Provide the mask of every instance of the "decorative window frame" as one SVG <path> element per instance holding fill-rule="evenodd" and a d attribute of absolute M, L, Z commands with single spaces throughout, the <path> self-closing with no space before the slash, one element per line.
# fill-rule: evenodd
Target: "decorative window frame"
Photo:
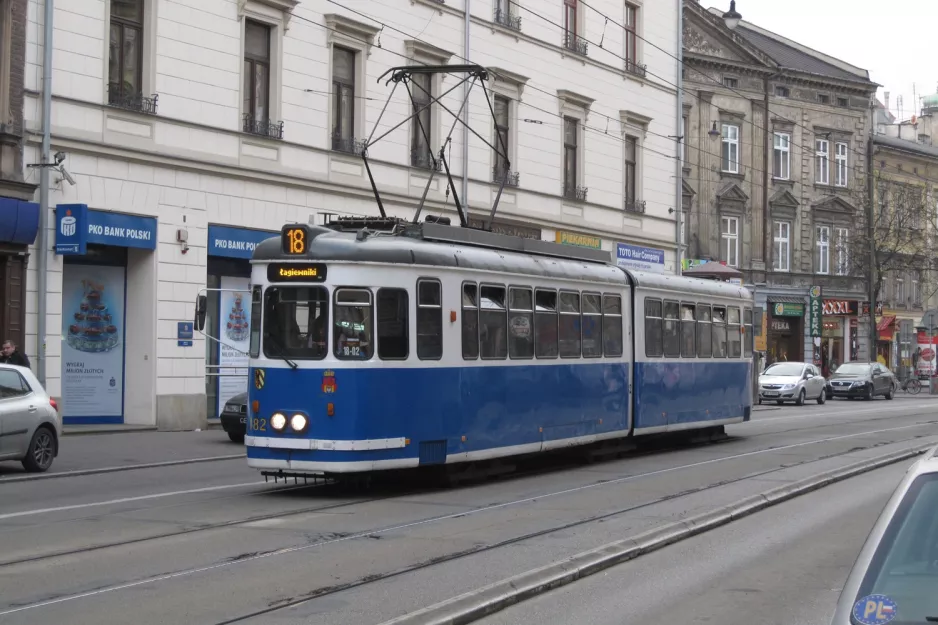
<path fill-rule="evenodd" d="M 328 147 L 332 147 L 332 123 L 334 112 L 334 98 L 331 91 L 334 47 L 338 46 L 355 52 L 355 92 L 353 133 L 353 139 L 358 140 L 364 139 L 367 127 L 366 112 L 367 81 L 366 81 L 367 59 L 370 55 L 380 28 L 339 14 L 326 14 L 323 16 L 328 32 L 327 38 L 328 54 L 328 70 L 330 86 L 327 107 L 328 124 L 326 129 Z"/>
<path fill-rule="evenodd" d="M 510 122 L 508 156 L 513 174 L 518 171 L 517 152 L 518 148 L 519 122 L 520 118 L 518 108 L 521 102 L 524 89 L 529 78 L 499 67 L 487 67 L 491 81 L 488 87 L 490 104 L 494 107 L 494 95 L 498 95 L 509 99 L 509 109 L 508 113 Z M 498 147 L 494 119 L 490 125 L 490 134 L 492 145 Z M 496 164 L 496 157 L 493 150 L 488 150 L 490 155 L 490 170 L 494 171 Z M 490 111 L 485 111 L 490 115 Z"/>
<path fill-rule="evenodd" d="M 625 173 L 624 169 L 626 148 L 625 137 L 631 137 L 636 139 L 636 186 L 635 193 L 637 201 L 642 201 L 644 197 L 644 159 L 643 148 L 649 126 L 653 118 L 628 110 L 620 110 L 620 125 L 622 137 L 622 151 L 621 162 L 623 166 L 622 173 L 622 193 L 623 200 L 622 204 L 624 207 L 625 189 Z"/>
<path fill-rule="evenodd" d="M 626 23 L 626 4 L 631 5 L 636 9 L 636 23 L 635 27 L 636 39 L 636 47 L 634 63 L 641 64 L 644 57 L 644 42 L 645 44 L 644 20 L 646 9 L 644 4 L 644 0 L 626 0 L 622 5 L 622 24 Z M 622 55 L 623 59 L 628 58 L 627 49 L 627 38 L 623 32 L 622 41 Z M 623 69 L 625 69 L 625 61 L 623 61 Z"/>
<path fill-rule="evenodd" d="M 558 89 L 557 95 L 561 120 L 565 117 L 570 117 L 578 120 L 577 153 L 577 187 L 585 187 L 585 130 L 591 107 L 595 99 L 564 89 Z M 563 123 L 560 123 L 560 157 L 559 170 L 563 180 L 563 160 L 564 130 Z"/>
<path fill-rule="evenodd" d="M 148 97 L 156 93 L 157 55 L 157 42 L 156 25 L 158 21 L 158 0 L 143 0 L 143 36 L 142 51 L 143 57 L 141 65 L 141 95 Z M 103 53 L 102 58 L 104 90 L 102 96 L 104 104 L 108 103 L 110 25 L 111 21 L 111 0 L 104 0 L 104 24 Z M 0 96 L 3 89 L 9 85 L 9 72 L 5 76 L 0 66 Z M 0 24 L 4 28 L 4 32 L 0 33 L 3 41 L 10 41 L 11 33 L 4 24 Z M 243 27 L 242 29 L 242 59 L 243 57 Z M 0 114 L 3 114 L 3 106 L 0 102 Z M 0 0 L 1 8 L 6 0 Z M 7 5 L 12 5 L 12 1 L 8 1 Z"/>
<path fill-rule="evenodd" d="M 408 65 L 446 65 L 452 57 L 452 53 L 418 40 L 405 40 L 405 55 L 408 61 Z M 431 152 L 435 155 L 440 142 L 440 105 L 435 103 L 430 106 L 431 126 L 429 130 Z M 438 97 L 443 91 L 444 74 L 431 74 L 430 85 L 431 96 Z M 411 147 L 412 127 L 418 122 L 412 117 L 407 125 L 407 137 L 405 142 L 407 153 L 406 163 L 410 166 L 411 162 L 410 151 Z M 407 114 L 411 115 L 413 111 L 409 101 Z"/>
<path fill-rule="evenodd" d="M 244 113 L 243 106 L 244 95 L 241 91 L 244 87 L 243 62 L 245 51 L 245 27 L 248 19 L 271 27 L 270 52 L 271 78 L 269 101 L 270 112 L 269 117 L 271 123 L 282 120 L 283 50 L 283 40 L 294 8 L 299 4 L 299 0 L 238 0 L 240 28 L 238 119 L 241 119 Z"/>

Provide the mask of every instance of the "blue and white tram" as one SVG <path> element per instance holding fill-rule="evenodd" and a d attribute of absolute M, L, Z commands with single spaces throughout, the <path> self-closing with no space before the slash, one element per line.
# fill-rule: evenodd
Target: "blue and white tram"
<path fill-rule="evenodd" d="M 744 288 L 724 283 L 627 271 L 601 261 L 592 251 L 423 222 L 392 233 L 346 232 L 316 225 L 285 226 L 282 235 L 259 244 L 253 255 L 248 426 L 246 440 L 248 464 L 268 475 L 320 475 L 367 472 L 514 456 L 648 433 L 717 426 L 749 420 L 751 405 L 751 297 Z"/>

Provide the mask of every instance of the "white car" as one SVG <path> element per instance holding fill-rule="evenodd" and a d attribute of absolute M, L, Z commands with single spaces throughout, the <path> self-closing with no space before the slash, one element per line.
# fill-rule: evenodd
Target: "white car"
<path fill-rule="evenodd" d="M 20 461 L 28 472 L 43 472 L 49 469 L 58 453 L 62 424 L 56 403 L 48 394 L 29 368 L 0 363 L 0 461 Z"/>
<path fill-rule="evenodd" d="M 788 401 L 792 401 L 799 405 L 803 405 L 806 400 L 816 400 L 818 404 L 824 404 L 827 397 L 827 385 L 825 379 L 813 364 L 801 362 L 777 362 L 768 366 L 759 377 L 759 405 L 764 401 L 775 401 L 780 405 Z"/>

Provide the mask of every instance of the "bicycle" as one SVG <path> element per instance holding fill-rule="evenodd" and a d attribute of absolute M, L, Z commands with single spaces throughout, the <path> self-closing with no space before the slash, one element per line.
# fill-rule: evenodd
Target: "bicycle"
<path fill-rule="evenodd" d="M 908 377 L 901 385 L 901 389 L 910 394 L 917 395 L 921 390 L 922 385 L 920 381 L 917 377 Z"/>

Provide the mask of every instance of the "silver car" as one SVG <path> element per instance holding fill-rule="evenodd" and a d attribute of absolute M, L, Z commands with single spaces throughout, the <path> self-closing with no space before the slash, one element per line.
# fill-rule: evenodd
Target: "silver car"
<path fill-rule="evenodd" d="M 938 446 L 928 451 L 925 456 L 910 468 L 886 505 L 868 537 L 845 583 L 831 625 L 883 625 L 892 621 L 896 625 L 926 625 L 938 620 L 938 540 Z"/>
<path fill-rule="evenodd" d="M 20 461 L 28 472 L 44 472 L 50 467 L 58 452 L 58 443 L 61 432 L 61 420 L 58 413 L 58 407 L 29 368 L 0 363 L 0 461 Z"/>
<path fill-rule="evenodd" d="M 799 362 L 777 362 L 768 366 L 759 377 L 759 405 L 764 401 L 775 401 L 780 405 L 787 401 L 792 401 L 799 405 L 803 405 L 806 400 L 816 400 L 818 404 L 824 404 L 827 397 L 826 380 L 815 366 L 809 363 Z"/>

